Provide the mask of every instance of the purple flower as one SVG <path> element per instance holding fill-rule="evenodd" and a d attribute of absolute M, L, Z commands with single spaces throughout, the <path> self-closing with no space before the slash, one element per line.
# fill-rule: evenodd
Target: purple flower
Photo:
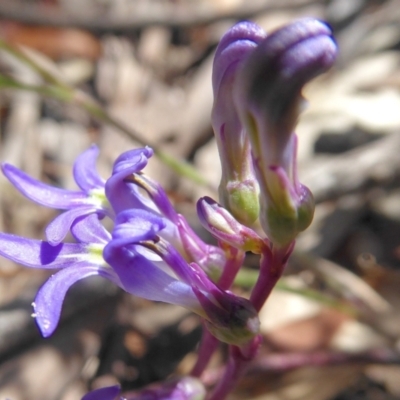
<path fill-rule="evenodd" d="M 199 238 L 182 215 L 177 213 L 162 187 L 157 182 L 142 174 L 135 174 L 130 179 L 146 191 L 159 213 L 164 216 L 168 228 L 161 233 L 162 237 L 171 242 L 188 262 L 194 262 L 198 264 L 210 275 L 219 275 L 226 262 L 224 252 L 220 248 L 207 244 Z"/>
<path fill-rule="evenodd" d="M 59 269 L 39 290 L 34 303 L 34 315 L 44 337 L 51 335 L 58 323 L 64 298 L 70 286 L 81 279 L 94 275 L 98 275 L 110 280 L 129 293 L 150 300 L 167 302 L 185 307 L 204 317 L 220 336 L 233 343 L 242 342 L 258 333 L 257 314 L 247 299 L 242 299 L 220 290 L 208 277 L 204 271 L 214 261 L 221 266 L 224 261 L 223 251 L 205 244 L 192 231 L 183 217 L 176 213 L 161 187 L 141 173 L 152 153 L 150 148 L 132 150 L 121 155 L 114 164 L 112 176 L 104 183 L 93 170 L 98 150 L 93 147 L 79 158 L 75 164 L 74 176 L 82 192 L 52 188 L 37 181 L 11 166 L 5 165 L 4 170 L 11 182 L 15 184 L 22 193 L 41 204 L 53 207 L 63 208 L 67 211 L 51 223 L 52 227 L 59 225 L 63 233 L 58 239 L 64 236 L 69 230 L 77 243 L 65 243 L 54 240 L 43 241 L 23 238 L 0 232 L 0 254 L 18 263 L 34 268 Z M 102 224 L 103 217 L 110 217 L 114 224 L 112 232 L 108 232 Z M 147 198 L 138 190 L 141 186 L 149 193 Z M 93 203 L 94 192 L 101 202 Z M 233 334 L 227 335 L 226 330 L 234 329 Z M 66 228 L 60 225 L 66 219 Z M 66 213 L 69 217 L 63 218 Z"/>
<path fill-rule="evenodd" d="M 222 38 L 217 48 L 214 60 L 212 81 L 213 85 L 214 99 L 212 114 L 212 124 L 219 151 L 222 169 L 222 175 L 219 190 L 220 202 L 243 224 L 250 225 L 258 218 L 259 208 L 258 196 L 259 192 L 258 184 L 254 172 L 251 157 L 250 141 L 236 110 L 233 99 L 233 90 L 238 77 L 238 72 L 245 59 L 249 56 L 266 36 L 265 32 L 255 24 L 248 22 L 241 22 L 232 27 Z"/>
<path fill-rule="evenodd" d="M 297 175 L 296 155 L 297 139 L 293 132 L 302 103 L 301 89 L 306 83 L 332 66 L 336 57 L 337 49 L 330 28 L 324 23 L 311 18 L 302 19 L 280 29 L 263 39 L 243 62 L 235 80 L 234 97 L 236 109 L 250 139 L 254 169 L 260 186 L 260 222 L 269 239 L 278 246 L 286 246 L 303 230 L 311 223 L 314 207 L 312 196 L 308 188 L 300 184 Z"/>
<path fill-rule="evenodd" d="M 31 200 L 45 206 L 68 211 L 61 214 L 50 223 L 46 230 L 46 238 L 49 243 L 55 245 L 62 242 L 76 219 L 96 213 L 100 219 L 106 217 L 114 219 L 116 214 L 127 209 L 139 209 L 156 212 L 165 217 L 165 226 L 162 235 L 172 242 L 183 253 L 188 260 L 197 262 L 206 270 L 221 270 L 225 262 L 225 257 L 223 251 L 217 247 L 206 244 L 194 233 L 183 216 L 176 213 L 165 192 L 159 185 L 141 173 L 147 164 L 149 159 L 153 154 L 153 150 L 149 147 L 131 150 L 124 153 L 115 160 L 111 177 L 106 182 L 96 173 L 96 161 L 99 150 L 94 145 L 77 158 L 73 169 L 75 181 L 81 190 L 74 191 L 57 188 L 43 183 L 29 176 L 14 166 L 7 164 L 2 165 L 3 173 L 16 188 L 24 195 Z M 140 193 L 139 187 L 143 187 L 149 193 L 150 199 Z M 147 185 L 142 184 L 147 181 Z"/>
<path fill-rule="evenodd" d="M 189 309 L 205 318 L 211 332 L 222 341 L 234 344 L 242 344 L 253 338 L 259 331 L 259 322 L 257 313 L 249 301 L 219 289 L 196 263 L 188 264 L 179 252 L 167 241 L 158 235 L 164 227 L 163 220 L 154 213 L 141 210 L 131 209 L 118 214 L 115 227 L 112 234 L 113 239 L 107 244 L 104 250 L 104 258 L 117 274 L 125 290 L 144 298 L 177 304 Z M 149 261 L 146 249 L 160 258 Z"/>

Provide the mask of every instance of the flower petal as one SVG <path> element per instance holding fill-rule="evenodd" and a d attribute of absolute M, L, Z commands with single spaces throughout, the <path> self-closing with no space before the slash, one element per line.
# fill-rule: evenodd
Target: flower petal
<path fill-rule="evenodd" d="M 222 38 L 218 45 L 214 58 L 213 74 L 212 79 L 213 87 L 214 91 L 217 91 L 221 82 L 229 67 L 244 59 L 246 55 L 262 41 L 266 37 L 266 33 L 261 27 L 254 23 L 247 21 L 242 21 L 233 26 Z"/>
<path fill-rule="evenodd" d="M 121 167 L 125 169 L 124 163 L 127 163 L 131 165 L 137 165 L 138 171 L 143 169 L 147 165 L 148 159 L 152 157 L 153 151 L 149 146 L 145 146 L 147 147 L 130 150 L 121 154 L 114 162 L 114 168 L 113 173 L 119 172 Z"/>
<path fill-rule="evenodd" d="M 82 216 L 77 218 L 72 225 L 71 232 L 74 237 L 78 242 L 89 243 L 95 243 L 104 244 L 108 243 L 111 239 L 111 235 L 105 228 L 101 223 L 97 214 L 89 214 L 91 215 Z"/>
<path fill-rule="evenodd" d="M 116 214 L 127 209 L 133 208 L 150 209 L 149 202 L 140 194 L 136 185 L 126 182 L 125 179 L 134 173 L 140 172 L 147 164 L 149 158 L 152 156 L 153 152 L 150 147 L 135 149 L 124 153 L 118 158 L 114 164 L 112 176 L 107 181 L 105 187 L 106 195 Z"/>
<path fill-rule="evenodd" d="M 46 337 L 50 336 L 54 331 L 59 321 L 63 302 L 67 291 L 75 282 L 87 277 L 101 274 L 98 266 L 87 263 L 79 263 L 66 269 L 61 270 L 49 278 L 39 290 L 35 299 L 34 305 L 34 309 L 36 321 L 43 336 Z"/>
<path fill-rule="evenodd" d="M 153 240 L 159 231 L 165 227 L 165 220 L 153 212 L 137 209 L 131 209 L 122 212 L 117 215 L 115 221 L 115 226 L 112 235 L 114 239 L 114 242 L 118 241 L 119 245 L 126 244 L 134 244 L 144 240 Z"/>
<path fill-rule="evenodd" d="M 104 258 L 113 268 L 115 272 L 119 277 L 124 289 L 128 292 L 145 299 L 165 302 L 182 306 L 192 310 L 198 308 L 199 303 L 190 285 L 175 279 L 160 269 L 141 255 L 133 253 L 125 248 L 117 246 L 111 241 L 105 248 L 103 254 Z"/>
<path fill-rule="evenodd" d="M 79 205 L 90 205 L 92 201 L 83 192 L 66 190 L 47 185 L 31 177 L 12 165 L 8 164 L 2 164 L 2 170 L 4 174 L 15 187 L 25 196 L 31 200 L 45 206 L 58 209 L 67 209 Z"/>
<path fill-rule="evenodd" d="M 99 153 L 99 149 L 96 145 L 92 145 L 89 149 L 82 153 L 76 160 L 74 164 L 73 171 L 74 178 L 76 183 L 83 191 L 88 192 L 93 189 L 104 188 L 105 182 L 98 174 L 96 168 L 96 161 Z"/>
<path fill-rule="evenodd" d="M 56 245 L 62 242 L 68 233 L 72 225 L 77 218 L 91 214 L 97 212 L 96 208 L 83 206 L 79 207 L 73 208 L 61 214 L 54 219 L 47 227 L 45 232 L 47 240 L 51 245 Z"/>
<path fill-rule="evenodd" d="M 0 255 L 13 261 L 24 265 L 28 267 L 49 269 L 56 268 L 64 268 L 82 260 L 88 259 L 89 255 L 85 245 L 72 243 L 62 243 L 56 246 L 52 246 L 48 242 L 38 240 L 28 239 L 14 235 L 4 233 L 0 233 Z"/>

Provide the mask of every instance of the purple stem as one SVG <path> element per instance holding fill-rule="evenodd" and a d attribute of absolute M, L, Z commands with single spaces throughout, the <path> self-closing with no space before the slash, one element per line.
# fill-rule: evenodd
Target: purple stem
<path fill-rule="evenodd" d="M 261 258 L 260 265 L 260 274 L 251 295 L 250 300 L 258 312 L 261 309 L 283 272 L 285 266 L 294 246 L 294 242 L 284 249 L 271 248 L 266 248 Z M 255 337 L 246 348 L 241 349 L 235 346 L 230 346 L 230 356 L 228 364 L 222 377 L 210 395 L 208 400 L 223 400 L 235 386 L 238 379 L 243 375 L 251 360 L 255 357 L 260 341 L 260 337 Z"/>
<path fill-rule="evenodd" d="M 203 332 L 201 340 L 198 351 L 198 357 L 196 363 L 191 372 L 190 375 L 194 377 L 200 377 L 204 371 L 208 364 L 213 354 L 218 346 L 219 342 L 207 329 L 203 323 Z"/>
<path fill-rule="evenodd" d="M 233 247 L 229 246 L 228 251 L 227 250 L 228 255 L 226 263 L 223 271 L 218 281 L 218 286 L 223 290 L 228 290 L 232 285 L 239 270 L 243 264 L 245 256 L 244 252 Z"/>
<path fill-rule="evenodd" d="M 275 249 L 277 248 L 268 249 L 262 254 L 260 264 L 260 271 L 258 279 L 251 294 L 250 300 L 257 311 L 260 311 L 283 272 L 289 257 L 294 247 L 294 241 L 289 246 L 284 249 Z"/>
<path fill-rule="evenodd" d="M 239 378 L 244 374 L 245 370 L 248 365 L 248 360 L 243 358 L 239 348 L 235 346 L 230 346 L 230 357 L 227 365 L 225 369 L 224 374 L 219 381 L 217 385 L 211 393 L 207 400 L 224 400 L 227 395 L 231 392 L 236 385 Z"/>

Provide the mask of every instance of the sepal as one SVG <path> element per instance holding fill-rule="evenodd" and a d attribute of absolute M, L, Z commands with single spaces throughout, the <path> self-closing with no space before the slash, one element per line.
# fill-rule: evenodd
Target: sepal
<path fill-rule="evenodd" d="M 235 295 L 234 294 L 216 289 L 211 292 L 211 296 L 200 291 L 194 287 L 195 293 L 206 314 L 205 323 L 208 329 L 216 338 L 222 342 L 234 345 L 240 346 L 247 343 L 251 340 L 259 333 L 260 323 L 257 312 L 249 300 Z"/>

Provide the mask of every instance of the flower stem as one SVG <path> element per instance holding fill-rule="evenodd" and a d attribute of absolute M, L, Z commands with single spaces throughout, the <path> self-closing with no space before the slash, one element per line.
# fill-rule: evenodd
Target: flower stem
<path fill-rule="evenodd" d="M 260 310 L 266 301 L 282 274 L 288 259 L 294 247 L 294 241 L 289 246 L 284 249 L 276 248 L 268 249 L 261 255 L 260 270 L 258 279 L 251 294 L 250 300 L 257 311 L 261 311 Z"/>
<path fill-rule="evenodd" d="M 288 258 L 293 250 L 294 242 L 284 249 L 276 248 L 266 248 L 261 258 L 259 276 L 251 295 L 250 300 L 257 311 L 261 309 L 282 274 Z M 242 348 L 234 346 L 230 346 L 230 357 L 226 368 L 222 378 L 212 392 L 207 400 L 223 400 L 235 386 L 237 381 L 244 373 L 251 361 L 255 356 L 261 341 L 260 334 L 249 343 L 249 344 Z"/>
<path fill-rule="evenodd" d="M 213 354 L 218 346 L 219 342 L 207 329 L 203 323 L 203 332 L 198 351 L 198 357 L 196 363 L 191 372 L 190 375 L 194 377 L 200 377 L 204 371 L 208 364 Z"/>
<path fill-rule="evenodd" d="M 232 391 L 236 384 L 238 380 L 243 374 L 248 364 L 248 360 L 243 358 L 239 348 L 235 346 L 230 346 L 230 356 L 224 374 L 221 379 L 217 385 L 213 390 L 207 400 L 224 400 L 228 394 Z"/>
<path fill-rule="evenodd" d="M 231 287 L 235 280 L 236 276 L 244 262 L 245 254 L 244 252 L 233 247 L 229 246 L 227 250 L 228 255 L 226 263 L 223 271 L 218 281 L 218 285 L 222 290 L 227 290 Z M 220 243 L 221 247 L 224 245 Z"/>

